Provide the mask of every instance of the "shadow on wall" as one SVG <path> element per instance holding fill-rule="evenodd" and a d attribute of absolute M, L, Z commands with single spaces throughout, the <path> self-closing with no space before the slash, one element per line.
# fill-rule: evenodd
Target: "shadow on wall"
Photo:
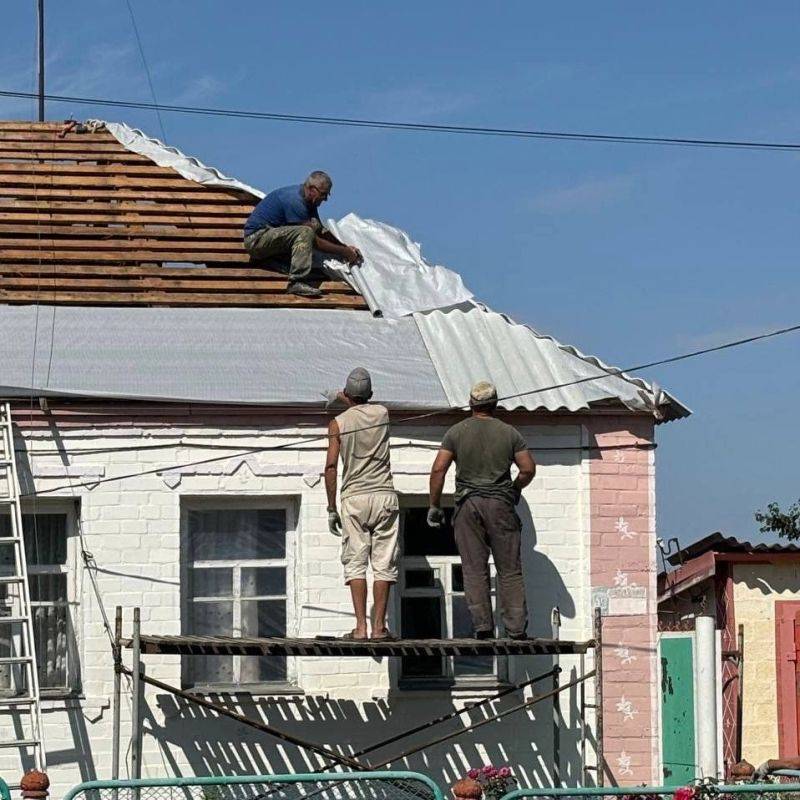
<path fill-rule="evenodd" d="M 146 774 L 183 775 L 182 764 L 188 764 L 187 775 L 230 775 L 290 773 L 320 771 L 328 766 L 324 759 L 172 696 L 161 694 L 148 698 L 145 721 Z M 364 767 L 376 768 L 393 755 L 462 728 L 462 736 L 392 763 L 383 768 L 415 770 L 430 776 L 445 790 L 472 767 L 489 763 L 510 765 L 522 786 L 552 786 L 552 703 L 545 701 L 532 712 L 523 710 L 484 727 L 483 733 L 469 734 L 464 728 L 493 714 L 489 707 L 467 712 L 463 716 L 359 758 Z M 401 697 L 369 702 L 339 701 L 316 697 L 261 700 L 247 695 L 215 696 L 215 700 L 232 709 L 303 739 L 347 756 L 401 731 L 454 709 L 451 697 L 427 695 L 423 697 Z M 576 723 L 571 727 L 561 726 L 561 781 L 570 786 L 582 783 L 579 746 L 580 734 Z M 577 692 L 573 689 L 562 696 L 562 709 L 566 718 L 577 720 Z M 523 702 L 522 693 L 514 693 L 494 703 L 497 712 Z M 146 737 L 156 738 L 163 763 L 153 763 L 152 747 L 146 744 Z M 149 703 L 153 703 L 165 721 L 159 725 Z M 340 745 L 346 730 L 347 746 Z"/>
<path fill-rule="evenodd" d="M 358 760 L 366 767 L 383 767 L 387 759 L 452 732 L 461 731 L 457 738 L 426 747 L 420 752 L 389 763 L 388 768 L 416 770 L 431 776 L 445 790 L 471 768 L 489 763 L 510 765 L 522 786 L 547 786 L 557 782 L 573 786 L 584 784 L 581 748 L 580 689 L 575 686 L 559 695 L 559 769 L 554 771 L 554 704 L 549 697 L 531 709 L 521 710 L 470 733 L 468 728 L 531 697 L 519 690 L 488 705 L 375 751 Z M 324 759 L 167 694 L 148 694 L 144 736 L 157 740 L 162 762 L 145 764 L 149 774 L 181 775 L 184 769 L 196 775 L 268 774 L 316 771 L 328 766 Z M 348 755 L 463 706 L 447 692 L 407 691 L 369 702 L 327 699 L 324 695 L 263 699 L 246 694 L 215 695 L 213 699 L 234 710 L 300 738 Z M 536 533 L 529 507 L 523 502 L 518 509 L 523 525 L 523 558 L 530 613 L 529 631 L 533 636 L 551 636 L 550 611 L 557 604 L 564 619 L 575 618 L 575 604 L 553 562 L 535 549 Z M 510 680 L 520 683 L 552 668 L 553 660 L 549 655 L 513 659 Z M 579 677 L 577 657 L 562 657 L 562 684 Z M 533 687 L 534 694 L 546 693 L 553 688 L 549 677 Z M 145 754 L 154 752 L 145 742 Z"/>

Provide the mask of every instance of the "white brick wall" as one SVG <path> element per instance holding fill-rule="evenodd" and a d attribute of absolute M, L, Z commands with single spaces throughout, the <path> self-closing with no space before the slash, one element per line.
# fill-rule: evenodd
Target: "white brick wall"
<path fill-rule="evenodd" d="M 176 470 L 173 465 L 223 455 L 219 450 L 181 446 L 70 457 L 72 483 L 162 467 L 163 473 L 75 489 L 88 546 L 100 568 L 98 579 L 107 611 L 113 617 L 115 605 L 124 606 L 128 633 L 133 606 L 140 606 L 143 632 L 180 633 L 180 535 L 182 498 L 207 496 L 288 498 L 297 512 L 294 577 L 296 599 L 294 635 L 340 635 L 353 625 L 349 592 L 342 582 L 337 540 L 327 532 L 326 499 L 321 475 L 324 460 L 323 443 L 313 441 L 301 449 L 262 453 Z M 579 450 L 536 450 L 581 445 L 579 425 L 523 427 L 540 467 L 519 511 L 526 529 L 523 548 L 533 635 L 549 635 L 550 608 L 558 603 L 563 616 L 562 638 L 589 638 L 588 478 Z M 296 675 L 303 696 L 241 698 L 241 709 L 312 741 L 359 748 L 475 698 L 464 692 L 399 692 L 392 684 L 389 660 L 297 658 Z M 248 772 L 303 771 L 319 762 L 269 737 L 147 689 L 143 775 L 205 774 L 235 770 Z M 54 797 L 79 780 L 110 777 L 112 668 L 109 650 L 89 581 L 80 573 L 73 582 L 79 604 L 74 616 L 81 654 L 82 700 L 46 700 L 45 727 Z M 393 766 L 423 770 L 444 786 L 469 767 L 487 760 L 510 764 L 524 783 L 542 784 L 550 781 L 552 714 L 547 700 L 531 714 L 518 713 Z M 62 436 L 67 451 L 179 441 L 249 448 L 273 445 L 322 431 L 306 429 L 230 429 L 120 428 L 98 430 L 63 429 Z M 426 497 L 429 468 L 444 428 L 431 426 L 395 430 L 392 455 L 397 487 L 402 494 Z M 562 777 L 574 785 L 580 782 L 576 691 L 562 695 Z M 32 475 L 39 491 L 68 483 L 59 456 L 35 456 Z M 149 674 L 179 686 L 180 659 L 165 656 L 145 658 Z M 512 659 L 509 676 L 515 681 L 549 668 L 550 658 Z M 2 755 L 0 775 L 14 779 L 21 769 L 15 753 Z M 122 751 L 128 751 L 130 694 L 124 681 Z M 49 431 L 26 436 L 26 445 L 38 448 L 54 446 Z M 375 754 L 373 764 L 422 739 L 418 736 Z M 431 736 L 455 729 L 463 722 L 456 720 L 431 731 Z M 562 658 L 566 680 L 578 659 Z M 50 498 L 71 498 L 72 491 L 62 488 Z M 505 708 L 521 701 L 514 695 L 498 703 Z M 464 716 L 478 721 L 481 711 Z"/>

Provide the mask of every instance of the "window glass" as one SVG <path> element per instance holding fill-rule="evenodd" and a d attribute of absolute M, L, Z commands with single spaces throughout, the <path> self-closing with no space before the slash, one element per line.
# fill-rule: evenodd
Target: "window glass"
<path fill-rule="evenodd" d="M 33 620 L 34 638 L 39 683 L 42 691 L 66 691 L 70 689 L 69 660 L 71 634 L 68 575 L 67 571 L 68 519 L 66 513 L 23 514 L 23 532 L 28 572 L 28 582 Z M 0 692 L 24 692 L 27 688 L 19 683 L 20 670 L 14 670 L 8 665 L 0 665 Z M 9 625 L 0 629 L 0 659 L 22 655 L 17 642 L 9 638 Z M 6 544 L 0 548 L 0 575 L 11 575 L 14 570 L 14 548 Z M 10 610 L 19 608 L 15 585 L 0 586 L 0 603 Z M 0 537 L 11 537 L 11 520 L 9 514 L 0 516 Z M 16 625 L 13 633 L 19 633 L 20 626 Z"/>
<path fill-rule="evenodd" d="M 285 637 L 287 630 L 286 512 L 282 509 L 222 509 L 187 510 L 188 612 L 186 627 L 190 634 L 238 637 Z M 234 684 L 243 685 L 286 681 L 287 667 L 285 657 L 193 656 L 185 660 L 185 676 L 188 684 Z"/>
<path fill-rule="evenodd" d="M 454 538 L 452 526 L 452 509 L 445 509 L 445 524 L 439 529 L 433 529 L 428 526 L 426 521 L 427 507 L 403 509 L 403 555 L 408 556 L 429 556 L 440 555 L 457 556 L 458 553 Z"/>

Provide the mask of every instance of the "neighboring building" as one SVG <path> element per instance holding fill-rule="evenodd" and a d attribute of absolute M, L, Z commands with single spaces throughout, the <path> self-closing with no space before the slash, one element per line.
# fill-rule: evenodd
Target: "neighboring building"
<path fill-rule="evenodd" d="M 669 559 L 675 568 L 659 576 L 659 622 L 663 637 L 670 637 L 671 652 L 679 659 L 674 673 L 690 687 L 696 676 L 691 666 L 694 620 L 698 614 L 713 615 L 716 621 L 720 670 L 717 687 L 720 716 L 720 744 L 726 772 L 737 759 L 737 742 L 740 738 L 741 755 L 754 765 L 779 756 L 798 755 L 800 712 L 798 657 L 800 650 L 800 547 L 787 544 L 751 544 L 716 532 L 683 549 Z M 682 720 L 684 743 L 694 729 L 691 690 L 681 694 L 679 708 L 673 708 L 673 719 Z M 739 629 L 743 633 L 744 656 L 741 677 L 738 665 Z M 742 709 L 737 702 L 741 691 Z M 665 729 L 669 727 L 665 713 Z"/>
<path fill-rule="evenodd" d="M 520 506 L 532 634 L 549 637 L 551 608 L 560 607 L 563 639 L 590 639 L 594 606 L 604 610 L 604 743 L 610 777 L 622 783 L 654 783 L 660 775 L 656 642 L 654 426 L 689 413 L 678 401 L 637 378 L 614 374 L 600 362 L 474 302 L 456 274 L 424 263 L 417 246 L 401 231 L 349 215 L 336 228 L 366 253 L 366 265 L 324 284 L 325 295 L 316 301 L 286 296 L 283 276 L 248 263 L 240 242 L 242 222 L 260 193 L 123 125 L 97 123 L 60 135 L 58 124 L 1 123 L 0 128 L 0 367 L 0 395 L 14 397 L 20 464 L 29 522 L 49 771 L 57 793 L 80 780 L 110 776 L 112 658 L 89 576 L 94 575 L 107 613 L 122 605 L 129 634 L 133 607 L 141 607 L 143 632 L 281 636 L 340 635 L 351 628 L 349 594 L 342 582 L 337 540 L 328 533 L 322 474 L 327 421 L 322 392 L 339 386 L 357 364 L 372 371 L 377 396 L 393 413 L 392 459 L 403 508 L 403 567 L 391 623 L 402 635 L 457 636 L 470 632 L 452 536 L 430 533 L 424 522 L 429 467 L 442 434 L 461 412 L 404 419 L 465 404 L 473 380 L 490 377 L 504 396 L 602 374 L 601 379 L 519 396 L 503 403 L 503 416 L 522 430 L 540 467 Z M 158 656 L 146 659 L 149 675 L 186 687 L 310 740 L 349 752 L 548 668 L 550 656 L 474 659 L 260 658 Z M 295 748 L 148 689 L 143 760 L 144 775 L 308 771 L 320 762 Z M 553 782 L 551 706 L 539 705 L 394 765 L 426 771 L 444 786 L 476 763 L 510 763 L 523 785 Z M 593 737 L 595 719 L 579 720 L 577 688 L 562 697 L 560 780 L 571 786 L 585 781 L 579 743 L 584 723 Z M 0 774 L 14 777 L 22 768 L 13 751 L 0 755 Z M 128 748 L 129 687 L 124 683 L 123 755 Z M 564 681 L 577 673 L 578 657 L 563 657 Z"/>

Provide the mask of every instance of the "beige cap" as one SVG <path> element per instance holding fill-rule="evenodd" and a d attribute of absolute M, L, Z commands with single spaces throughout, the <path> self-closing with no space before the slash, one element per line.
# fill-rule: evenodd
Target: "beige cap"
<path fill-rule="evenodd" d="M 488 381 L 480 381 L 473 385 L 470 394 L 470 401 L 471 405 L 489 403 L 497 400 L 497 391 L 495 385 Z"/>

